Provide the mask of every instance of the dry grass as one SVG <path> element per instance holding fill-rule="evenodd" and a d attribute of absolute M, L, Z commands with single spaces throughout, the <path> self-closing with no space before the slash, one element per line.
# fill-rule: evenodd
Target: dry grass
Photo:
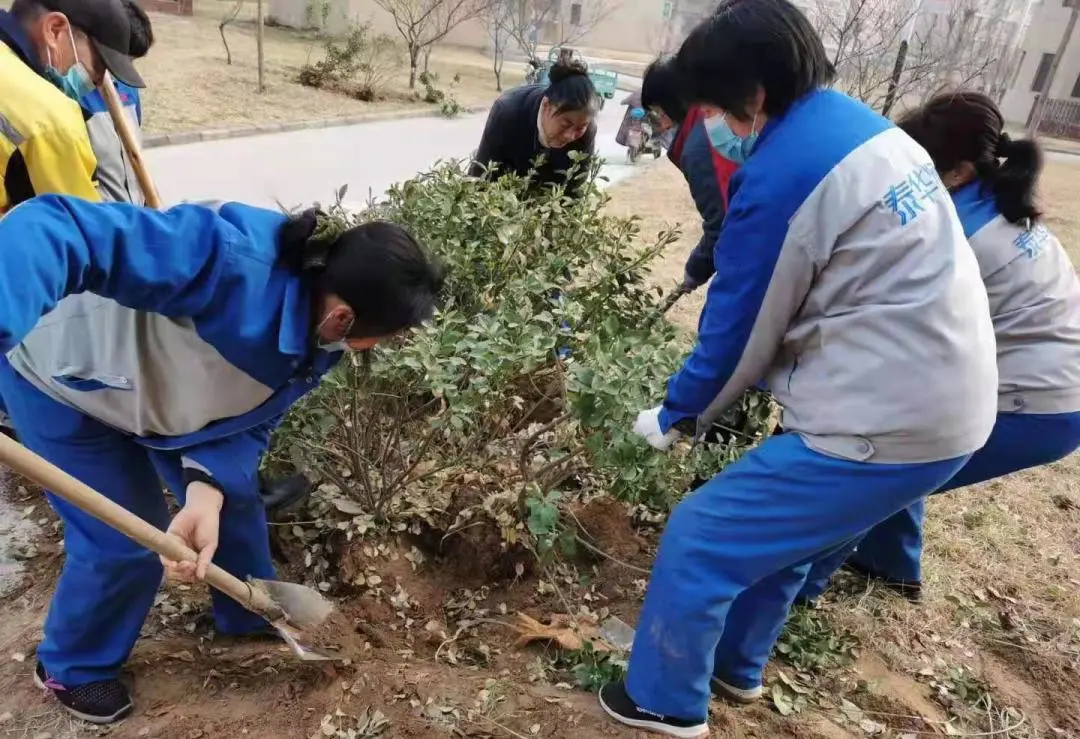
<path fill-rule="evenodd" d="M 393 80 L 383 101 L 368 104 L 342 95 L 300 86 L 296 81 L 300 67 L 308 61 L 321 58 L 321 42 L 307 35 L 280 28 L 265 28 L 265 58 L 266 92 L 257 93 L 257 56 L 254 25 L 247 19 L 254 12 L 246 6 L 237 22 L 226 28 L 234 63 L 227 66 L 217 24 L 232 3 L 221 0 L 205 0 L 197 4 L 197 15 L 187 18 L 163 14 L 152 14 L 156 43 L 148 57 L 139 63 L 148 85 L 144 103 L 146 132 L 156 133 L 213 128 L 241 127 L 265 123 L 352 116 L 379 111 L 432 108 L 414 99 L 407 89 L 407 64 Z M 487 104 L 497 96 L 489 60 L 477 51 L 445 47 L 434 51 L 430 68 L 439 75 L 441 87 L 448 89 L 455 74 L 461 78 L 451 91 L 461 104 L 468 106 Z M 522 66 L 509 61 L 504 70 L 505 87 L 521 82 Z"/>
<path fill-rule="evenodd" d="M 996 705 L 1022 709 L 1031 725 L 1011 736 L 1070 736 L 1080 722 L 1077 694 L 1080 644 L 1080 510 L 1062 508 L 1069 499 L 1080 506 L 1080 457 L 1079 453 L 1064 461 L 931 499 L 927 518 L 924 569 L 926 600 L 917 607 L 897 597 L 874 592 L 838 593 L 828 607 L 832 626 L 852 630 L 864 646 L 864 658 L 877 654 L 895 680 L 902 680 L 929 695 L 927 669 L 938 675 L 950 667 L 966 666 L 987 683 Z M 680 174 L 669 163 L 661 162 L 644 177 L 612 187 L 612 211 L 641 216 L 645 234 L 681 222 L 685 234 L 653 272 L 657 284 L 667 287 L 679 279 L 686 256 L 700 235 L 700 221 Z M 1080 265 L 1080 165 L 1054 161 L 1046 165 L 1042 194 L 1050 226 Z M 671 313 L 673 319 L 692 334 L 704 297 L 698 294 L 685 298 Z M 982 720 L 989 727 L 992 719 L 987 711 Z"/>

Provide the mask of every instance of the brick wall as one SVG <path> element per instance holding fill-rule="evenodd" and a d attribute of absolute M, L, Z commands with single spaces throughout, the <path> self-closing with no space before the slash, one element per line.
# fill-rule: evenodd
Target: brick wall
<path fill-rule="evenodd" d="M 139 4 L 148 11 L 176 14 L 179 15 L 193 15 L 193 0 L 138 0 Z"/>

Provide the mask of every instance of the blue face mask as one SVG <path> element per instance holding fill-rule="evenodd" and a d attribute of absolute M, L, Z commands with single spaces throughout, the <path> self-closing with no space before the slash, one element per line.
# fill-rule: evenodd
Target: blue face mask
<path fill-rule="evenodd" d="M 737 136 L 727 123 L 725 116 L 721 115 L 706 120 L 705 125 L 713 148 L 722 156 L 730 161 L 740 165 L 744 163 L 752 150 L 758 138 L 758 132 L 755 131 L 748 136 L 744 137 Z M 750 129 L 756 127 L 756 115 Z"/>
<path fill-rule="evenodd" d="M 53 66 L 51 52 L 47 49 L 47 66 L 45 70 L 46 77 L 70 99 L 77 101 L 94 90 L 95 86 L 86 68 L 78 59 L 78 55 L 70 25 L 68 29 L 69 38 L 76 61 L 65 73 L 61 73 Z"/>

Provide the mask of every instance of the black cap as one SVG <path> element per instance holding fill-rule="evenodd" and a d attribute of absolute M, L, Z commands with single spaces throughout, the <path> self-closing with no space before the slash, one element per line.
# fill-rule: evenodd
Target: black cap
<path fill-rule="evenodd" d="M 37 0 L 40 6 L 50 11 L 62 13 L 67 17 L 72 26 L 86 34 L 94 45 L 109 72 L 116 80 L 136 88 L 146 87 L 145 83 L 137 71 L 129 54 L 132 33 L 129 14 L 121 0 Z"/>

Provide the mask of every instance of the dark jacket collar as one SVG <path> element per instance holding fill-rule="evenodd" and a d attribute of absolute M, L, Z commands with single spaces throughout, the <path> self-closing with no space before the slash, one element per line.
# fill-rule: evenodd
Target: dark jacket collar
<path fill-rule="evenodd" d="M 44 70 L 30 40 L 20 22 L 8 11 L 0 10 L 0 41 L 7 45 L 20 59 L 38 74 L 43 74 Z"/>

